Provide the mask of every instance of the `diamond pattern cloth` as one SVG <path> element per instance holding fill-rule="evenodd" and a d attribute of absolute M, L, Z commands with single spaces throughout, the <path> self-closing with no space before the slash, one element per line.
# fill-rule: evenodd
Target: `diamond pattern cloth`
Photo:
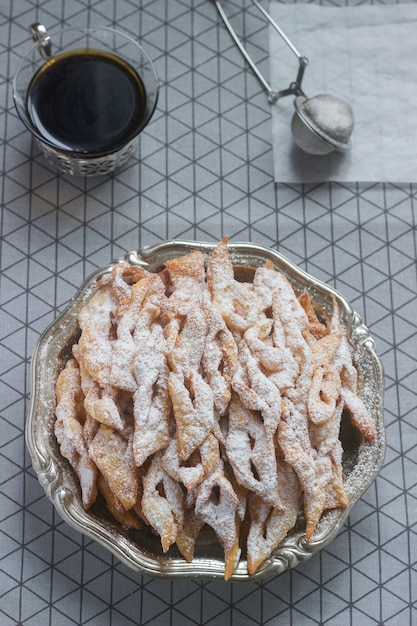
<path fill-rule="evenodd" d="M 295 185 L 274 183 L 270 109 L 262 90 L 221 24 L 210 0 L 4 0 L 0 7 L 0 108 L 1 184 L 0 387 L 0 622 L 2 626 L 163 625 L 373 625 L 402 626 L 417 623 L 417 387 L 416 180 L 400 186 L 388 183 Z M 29 367 L 33 347 L 46 326 L 61 312 L 87 275 L 127 251 L 170 238 L 214 241 L 227 232 L 232 240 L 256 242 L 279 250 L 302 268 L 340 290 L 365 320 L 376 342 L 386 370 L 386 409 L 387 453 L 381 473 L 354 508 L 336 540 L 305 563 L 277 577 L 238 585 L 217 581 L 153 579 L 131 571 L 97 543 L 72 530 L 54 511 L 35 475 L 25 445 L 24 430 L 30 392 Z M 157 113 L 141 137 L 139 150 L 119 173 L 85 180 L 60 174 L 46 162 L 15 113 L 10 80 L 28 43 L 27 25 L 36 20 L 51 27 L 91 23 L 118 27 L 140 40 L 154 60 L 161 79 L 161 94 Z M 257 63 L 268 72 L 268 31 L 265 22 L 248 0 L 225 0 L 229 14 Z"/>

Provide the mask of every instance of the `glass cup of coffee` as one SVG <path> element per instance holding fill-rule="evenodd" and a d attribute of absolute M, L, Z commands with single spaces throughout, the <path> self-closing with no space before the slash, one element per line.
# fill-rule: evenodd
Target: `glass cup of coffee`
<path fill-rule="evenodd" d="M 66 28 L 49 34 L 42 24 L 33 24 L 30 29 L 35 42 L 20 62 L 13 81 L 13 93 L 15 105 L 20 118 L 35 138 L 41 150 L 48 160 L 65 173 L 86 176 L 105 174 L 111 172 L 125 163 L 137 147 L 140 133 L 150 121 L 157 105 L 159 89 L 158 78 L 153 62 L 143 48 L 128 35 L 107 27 L 83 27 Z"/>

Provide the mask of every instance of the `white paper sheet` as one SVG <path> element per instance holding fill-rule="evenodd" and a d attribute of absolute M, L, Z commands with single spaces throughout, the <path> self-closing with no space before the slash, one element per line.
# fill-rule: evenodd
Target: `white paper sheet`
<path fill-rule="evenodd" d="M 352 150 L 346 154 L 334 153 L 322 157 L 307 155 L 293 143 L 290 125 L 294 109 L 294 98 L 290 96 L 281 99 L 272 107 L 272 129 L 275 182 L 313 183 L 329 180 L 344 182 L 411 182 L 417 179 L 417 4 L 385 6 L 326 7 L 307 4 L 288 5 L 270 2 L 269 11 L 301 55 L 306 56 L 309 61 L 301 86 L 308 98 L 323 93 L 331 93 L 347 100 L 354 111 L 355 127 L 352 136 Z M 273 89 L 282 90 L 295 80 L 298 69 L 298 60 L 278 34 L 270 26 L 270 82 Z"/>

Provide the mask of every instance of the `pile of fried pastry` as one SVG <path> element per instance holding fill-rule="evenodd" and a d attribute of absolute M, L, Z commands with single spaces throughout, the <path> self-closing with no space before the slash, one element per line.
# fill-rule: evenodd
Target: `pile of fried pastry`
<path fill-rule="evenodd" d="M 56 384 L 57 399 L 55 433 L 62 455 L 68 459 L 79 479 L 84 509 L 90 509 L 100 494 L 112 516 L 126 528 L 139 529 L 148 524 L 159 536 L 164 553 L 175 543 L 186 561 L 192 561 L 197 538 L 205 525 L 211 528 L 225 553 L 225 580 L 231 577 L 244 550 L 249 574 L 253 574 L 273 553 L 294 526 L 300 511 L 304 510 L 306 541 L 311 539 L 324 510 L 347 506 L 342 465 L 342 445 L 339 437 L 342 413 L 348 414 L 354 429 L 363 440 L 374 441 L 376 429 L 357 390 L 357 373 L 335 298 L 330 312 L 318 310 L 307 293 L 296 294 L 288 279 L 269 262 L 255 270 L 252 282 L 237 281 L 228 251 L 227 238 L 222 239 L 207 260 L 200 250 L 165 262 L 163 270 L 156 274 L 122 261 L 100 279 L 97 290 L 79 314 L 80 337 Z"/>

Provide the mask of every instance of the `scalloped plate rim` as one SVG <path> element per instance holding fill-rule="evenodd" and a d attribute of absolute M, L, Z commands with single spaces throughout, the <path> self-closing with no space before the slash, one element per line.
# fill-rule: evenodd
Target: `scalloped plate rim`
<path fill-rule="evenodd" d="M 60 472 L 58 461 L 54 457 L 43 458 L 34 432 L 35 422 L 35 410 L 40 401 L 36 370 L 44 351 L 54 332 L 64 324 L 70 324 L 71 316 L 82 300 L 87 300 L 94 292 L 97 280 L 104 274 L 108 273 L 118 261 L 127 260 L 147 267 L 152 264 L 151 260 L 167 251 L 174 253 L 169 258 L 180 255 L 179 249 L 185 254 L 195 249 L 208 253 L 214 249 L 218 242 L 201 242 L 189 240 L 174 239 L 143 247 L 126 253 L 107 265 L 95 270 L 86 278 L 62 311 L 47 327 L 38 339 L 33 351 L 31 363 L 31 386 L 30 403 L 25 428 L 25 438 L 36 474 L 47 496 L 63 519 L 73 528 L 101 544 L 133 570 L 154 577 L 223 579 L 224 563 L 216 559 L 199 559 L 190 563 L 180 559 L 151 557 L 138 547 L 130 545 L 127 536 L 121 535 L 118 543 L 115 539 L 114 533 L 97 522 L 81 508 L 73 492 L 58 482 Z M 325 547 L 336 537 L 355 504 L 374 481 L 383 463 L 385 455 L 385 440 L 383 407 L 384 385 L 384 370 L 382 362 L 377 353 L 374 341 L 359 315 L 354 310 L 347 299 L 337 290 L 303 270 L 279 252 L 253 242 L 228 242 L 231 259 L 238 254 L 247 259 L 255 252 L 261 259 L 271 258 L 281 271 L 327 295 L 333 294 L 343 309 L 349 336 L 359 328 L 362 335 L 362 343 L 378 374 L 377 386 L 380 396 L 376 408 L 379 453 L 375 452 L 375 461 L 362 485 L 349 500 L 347 508 L 337 512 L 332 530 L 321 536 L 319 532 L 314 535 L 313 540 L 306 544 L 302 533 L 295 534 L 277 550 L 253 576 L 247 575 L 245 561 L 240 562 L 230 581 L 253 581 L 264 577 L 279 574 L 298 565 Z"/>

